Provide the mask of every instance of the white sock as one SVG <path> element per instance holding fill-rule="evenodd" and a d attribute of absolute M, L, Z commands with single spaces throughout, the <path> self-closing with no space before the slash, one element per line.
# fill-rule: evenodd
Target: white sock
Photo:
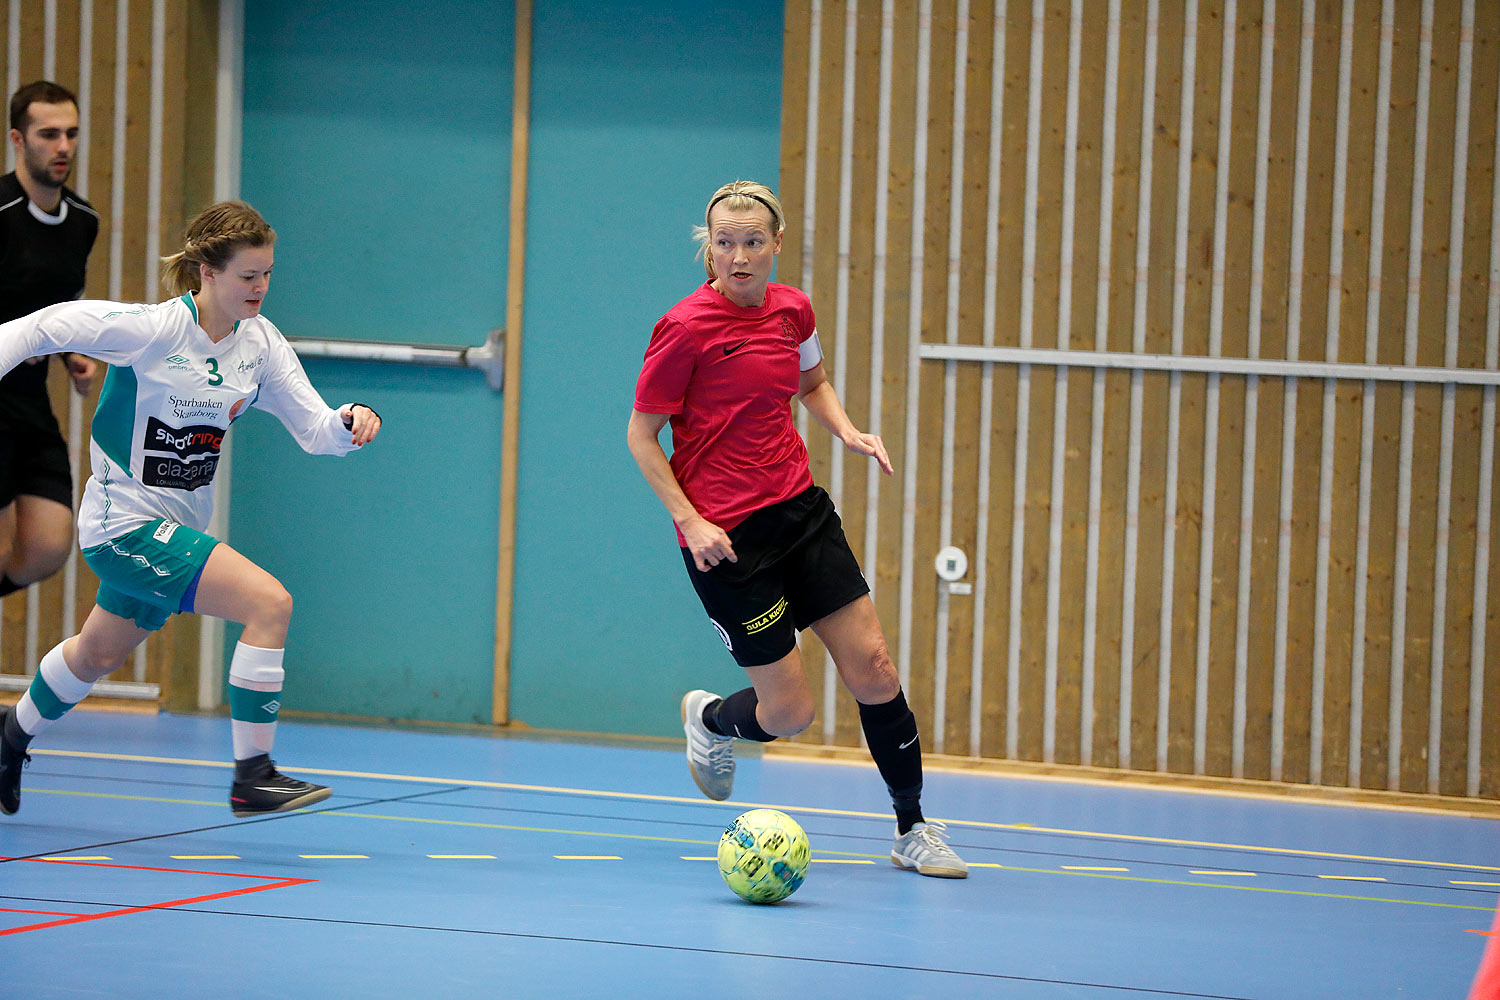
<path fill-rule="evenodd" d="M 15 713 L 16 722 L 29 737 L 34 737 L 85 698 L 93 687 L 93 683 L 80 680 L 66 665 L 60 642 L 42 658 L 39 668 L 28 689 L 16 704 Z"/>

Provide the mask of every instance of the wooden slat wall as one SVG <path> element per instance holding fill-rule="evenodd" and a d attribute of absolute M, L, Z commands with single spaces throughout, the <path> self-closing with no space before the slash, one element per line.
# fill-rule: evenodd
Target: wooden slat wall
<path fill-rule="evenodd" d="M 891 648 L 907 650 L 908 686 L 928 748 L 969 755 L 1500 798 L 1500 672 L 1482 662 L 1500 641 L 1500 555 L 1478 536 L 1480 507 L 1495 502 L 1480 473 L 1489 388 L 1117 371 L 1097 375 L 1103 407 L 1097 468 L 1090 457 L 1096 373 L 1084 368 L 924 360 L 918 367 L 915 411 L 908 407 L 912 343 L 983 344 L 985 267 L 995 268 L 995 345 L 1095 349 L 1173 353 L 1204 357 L 1217 318 L 1223 356 L 1444 366 L 1449 329 L 1455 329 L 1457 367 L 1486 367 L 1497 108 L 1500 97 L 1500 6 L 1472 4 L 1473 36 L 1466 35 L 1464 0 L 1433 0 L 1426 133 L 1416 132 L 1423 5 L 1391 3 L 1388 131 L 1377 129 L 1383 3 L 1351 0 L 1346 170 L 1336 169 L 1344 0 L 1168 0 L 1119 4 L 1117 104 L 1106 109 L 1109 0 L 1079 3 L 1080 58 L 1070 79 L 1071 4 L 1065 0 L 933 0 L 921 3 L 792 0 L 787 4 L 781 193 L 793 224 L 780 261 L 782 280 L 811 286 L 831 371 L 843 366 L 845 405 L 858 426 L 879 426 L 898 468 L 870 508 L 866 466 L 833 462 L 826 434 L 811 433 L 815 478 L 833 490 L 856 554 L 876 531 L 867 573 Z M 948 542 L 985 564 L 983 595 L 940 593 L 931 559 Z M 840 211 L 846 16 L 857 22 L 849 209 Z M 804 739 L 856 746 L 855 706 L 840 693 L 834 715 Z M 889 173 L 878 176 L 881 55 L 891 60 Z M 875 292 L 875 209 L 882 186 L 889 205 L 883 298 Z M 991 136 L 999 149 L 996 256 L 986 260 Z M 978 554 L 980 437 L 988 426 L 987 551 Z M 1099 476 L 1098 553 L 1091 571 L 1088 553 L 1090 476 Z M 1112 199 L 1108 273 L 1100 274 L 1100 220 L 1106 179 Z M 1226 33 L 1232 58 L 1230 115 L 1218 120 Z M 1368 468 L 1361 470 L 1362 416 L 1369 392 L 1374 420 Z M 808 145 L 809 80 L 818 78 L 817 141 Z M 1265 162 L 1256 158 L 1260 100 L 1269 93 Z M 1224 238 L 1221 305 L 1215 317 L 1215 236 Z M 841 294 L 848 319 L 843 357 L 832 348 Z M 916 465 L 915 508 L 902 505 L 902 471 Z M 1077 145 L 1067 151 L 1069 87 L 1077 95 Z M 876 357 L 869 334 L 876 309 L 884 312 L 884 345 Z M 1367 534 L 1359 528 L 1361 471 L 1370 481 Z M 1011 634 L 1012 565 L 1020 575 L 1018 632 Z M 1469 135 L 1456 185 L 1454 140 L 1461 121 Z M 1312 55 L 1307 102 L 1298 108 L 1303 51 Z M 1129 521 L 1132 462 L 1140 474 L 1135 533 Z M 1039 98 L 1036 148 L 1028 151 L 1028 113 Z M 1114 162 L 1102 162 L 1105 122 L 1113 121 Z M 814 232 L 794 231 L 812 193 Z M 1487 593 L 1476 595 L 1476 556 L 1488 566 Z M 1228 199 L 1220 217 L 1214 191 L 1226 170 Z M 921 295 L 921 330 L 910 330 L 912 296 Z M 1260 259 L 1252 236 L 1258 211 L 1266 228 Z M 1086 621 L 1090 573 L 1098 588 L 1093 622 Z M 959 219 L 959 259 L 948 257 L 953 218 Z M 991 412 L 979 412 L 984 378 L 994 388 Z M 1028 272 L 1027 221 L 1035 225 L 1035 264 Z M 1384 191 L 1377 192 L 1373 164 L 1385 152 Z M 882 386 L 881 413 L 871 414 L 871 379 Z M 1356 600 L 1365 602 L 1364 634 L 1354 635 Z M 1261 77 L 1263 41 L 1272 43 L 1270 77 Z M 1006 61 L 998 92 L 990 87 L 997 54 Z M 1403 459 L 1409 463 L 1410 500 L 1399 495 Z M 1449 319 L 1451 254 L 1460 265 Z M 1227 161 L 1219 163 L 1220 128 L 1230 129 Z M 917 137 L 925 137 L 925 173 L 917 176 Z M 909 420 L 917 422 L 915 453 L 904 446 Z M 1337 183 L 1343 183 L 1343 217 L 1333 219 Z M 889 52 L 882 52 L 882 17 L 891 19 Z M 1403 400 L 1411 407 L 1410 438 L 1403 440 Z M 1326 527 L 1319 512 L 1325 475 L 1329 502 Z M 1141 436 L 1130 438 L 1135 393 Z M 1251 492 L 1240 485 L 1249 447 Z M 1241 615 L 1240 567 L 1250 574 Z M 1154 32 L 1156 74 L 1145 76 Z M 1470 96 L 1460 101 L 1466 52 Z M 1407 358 L 1408 304 L 1415 351 Z M 1141 135 L 1147 93 L 1151 134 Z"/>
<path fill-rule="evenodd" d="M 201 96 L 214 93 L 218 6 L 215 0 L 11 0 L 0 8 L 2 78 L 25 83 L 41 77 L 52 66 L 52 78 L 80 95 L 82 142 L 87 149 L 86 176 L 77 171 L 70 182 L 100 212 L 100 232 L 89 262 L 86 297 L 155 302 L 160 297 L 147 251 L 147 210 L 152 201 L 150 187 L 153 46 L 157 11 L 160 7 L 162 67 L 159 225 L 161 253 L 172 252 L 180 240 L 185 220 L 212 200 L 214 102 Z M 13 674 L 34 672 L 37 658 L 79 627 L 92 606 L 97 580 L 77 554 L 74 621 L 67 623 L 64 605 L 65 574 L 60 572 L 37 587 L 5 598 L 0 646 L 0 670 Z M 112 678 L 160 683 L 168 704 L 193 705 L 197 650 L 197 620 L 178 616 L 147 643 L 143 675 L 127 665 Z M 51 368 L 50 396 L 61 427 L 68 434 L 71 389 L 58 364 Z M 76 492 L 88 475 L 87 432 L 102 378 L 89 398 L 82 401 L 82 439 L 72 442 L 78 456 Z M 11 10 L 19 15 L 19 64 L 9 65 Z M 122 14 L 125 31 L 123 93 L 117 89 Z M 116 121 L 124 114 L 124 146 L 116 144 Z M 36 621 L 36 641 L 28 643 L 28 613 Z M 123 179 L 123 201 L 115 198 L 116 176 Z"/>

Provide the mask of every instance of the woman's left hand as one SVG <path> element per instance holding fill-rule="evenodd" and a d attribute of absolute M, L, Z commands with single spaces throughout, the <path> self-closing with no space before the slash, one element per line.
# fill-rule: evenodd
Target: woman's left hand
<path fill-rule="evenodd" d="M 349 427 L 353 434 L 353 444 L 357 447 L 362 446 L 375 438 L 381 428 L 382 420 L 370 407 L 360 404 L 355 404 L 348 410 L 350 421 Z"/>
<path fill-rule="evenodd" d="M 867 433 L 855 432 L 852 436 L 844 441 L 846 448 L 855 453 L 875 458 L 886 475 L 893 475 L 894 469 L 888 457 L 886 449 L 880 436 Z"/>

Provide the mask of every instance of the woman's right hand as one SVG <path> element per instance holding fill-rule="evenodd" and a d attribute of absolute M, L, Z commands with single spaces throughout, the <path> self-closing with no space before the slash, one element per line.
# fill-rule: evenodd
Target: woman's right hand
<path fill-rule="evenodd" d="M 726 559 L 731 562 L 738 562 L 729 538 L 722 529 L 700 516 L 689 520 L 679 526 L 698 571 L 706 572 Z"/>

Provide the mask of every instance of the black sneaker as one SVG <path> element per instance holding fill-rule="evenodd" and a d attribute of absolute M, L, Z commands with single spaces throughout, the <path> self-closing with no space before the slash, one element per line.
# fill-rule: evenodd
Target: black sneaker
<path fill-rule="evenodd" d="M 29 764 L 31 757 L 22 749 L 15 748 L 0 736 L 0 811 L 7 815 L 14 815 L 19 810 L 21 772 L 24 765 Z M 0 728 L 3 728 L 4 719 L 10 712 L 0 715 Z"/>
<path fill-rule="evenodd" d="M 278 772 L 268 754 L 263 754 L 236 763 L 236 771 L 230 794 L 231 809 L 236 817 L 242 817 L 293 810 L 321 801 L 329 797 L 331 791 L 327 787 L 290 778 Z"/>

